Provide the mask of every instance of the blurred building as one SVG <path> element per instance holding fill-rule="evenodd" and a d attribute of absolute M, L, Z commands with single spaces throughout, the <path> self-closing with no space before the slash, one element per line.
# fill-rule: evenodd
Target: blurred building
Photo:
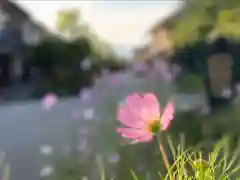
<path fill-rule="evenodd" d="M 138 61 L 142 61 L 146 60 L 150 61 L 153 59 L 161 59 L 165 60 L 169 58 L 173 52 L 173 42 L 170 34 L 174 27 L 173 27 L 175 20 L 178 16 L 178 11 L 172 14 L 164 19 L 165 20 L 157 21 L 151 28 L 149 32 L 150 36 L 150 41 L 148 44 L 141 47 L 135 49 L 134 54 L 134 59 Z"/>
<path fill-rule="evenodd" d="M 172 55 L 174 48 L 173 41 L 171 37 L 171 32 L 174 28 L 174 25 L 176 21 L 179 16 L 181 11 L 178 10 L 174 12 L 169 16 L 164 19 L 157 22 L 156 23 L 150 30 L 149 33 L 151 37 L 150 46 L 150 50 L 152 54 L 152 56 L 157 57 L 161 56 L 164 59 Z"/>
<path fill-rule="evenodd" d="M 21 8 L 17 3 L 7 0 L 0 0 L 0 85 L 4 86 L 12 84 L 10 83 L 16 79 L 20 79 L 23 73 L 23 66 L 26 55 L 26 50 L 29 45 L 35 45 L 45 38 L 49 36 L 48 31 L 42 26 L 33 20 L 32 21 L 31 15 Z"/>

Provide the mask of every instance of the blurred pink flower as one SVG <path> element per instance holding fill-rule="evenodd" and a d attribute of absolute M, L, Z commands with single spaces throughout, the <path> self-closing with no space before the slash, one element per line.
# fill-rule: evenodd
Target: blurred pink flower
<path fill-rule="evenodd" d="M 123 136 L 123 137 L 135 140 L 134 142 L 146 142 L 151 141 L 154 134 L 162 130 L 163 131 L 167 130 L 168 127 L 173 118 L 174 110 L 174 106 L 173 102 L 169 102 L 160 116 L 160 105 L 156 97 L 153 93 L 149 93 L 141 94 L 134 93 L 126 98 L 126 105 L 122 106 L 118 111 L 117 117 L 119 121 L 120 121 L 129 128 L 118 128 L 115 130 Z"/>
<path fill-rule="evenodd" d="M 49 110 L 55 105 L 58 103 L 58 98 L 56 94 L 52 93 L 47 93 L 42 99 L 41 104 L 44 109 Z"/>

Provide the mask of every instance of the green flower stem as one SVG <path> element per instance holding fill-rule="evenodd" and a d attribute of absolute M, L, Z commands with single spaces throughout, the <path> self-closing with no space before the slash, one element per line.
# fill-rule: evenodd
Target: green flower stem
<path fill-rule="evenodd" d="M 174 178 L 171 172 L 170 168 L 170 164 L 167 157 L 166 152 L 163 145 L 162 144 L 161 138 L 160 137 L 160 133 L 157 134 L 157 139 L 159 147 L 159 149 L 161 153 L 166 170 L 167 169 L 169 176 L 170 180 L 174 180 Z"/>

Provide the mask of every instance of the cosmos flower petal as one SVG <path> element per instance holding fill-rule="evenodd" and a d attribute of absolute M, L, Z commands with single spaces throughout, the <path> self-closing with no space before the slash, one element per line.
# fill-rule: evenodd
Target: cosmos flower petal
<path fill-rule="evenodd" d="M 150 118 L 154 118 L 159 117 L 159 115 L 156 110 L 157 109 L 159 110 L 159 106 L 158 102 L 154 98 L 155 95 L 151 93 L 147 93 L 140 95 L 136 93 L 134 93 L 126 98 L 126 103 L 130 111 L 140 120 L 145 122 L 153 120 Z M 152 107 L 154 106 L 154 108 L 152 111 Z M 150 107 L 147 105 L 151 105 Z M 157 114 L 158 114 L 158 115 L 154 115 Z"/>
<path fill-rule="evenodd" d="M 143 95 L 143 103 L 145 108 L 143 109 L 147 109 L 148 112 L 147 112 L 146 116 L 148 116 L 148 119 L 151 120 L 155 118 L 160 117 L 160 104 L 158 103 L 158 99 L 156 97 L 153 93 L 147 93 Z"/>
<path fill-rule="evenodd" d="M 141 98 L 139 94 L 135 93 L 134 93 L 130 95 L 126 98 L 126 104 L 130 107 L 135 107 L 137 105 L 141 105 L 140 101 L 141 103 Z"/>
<path fill-rule="evenodd" d="M 148 135 L 142 136 L 136 139 L 135 143 L 138 143 L 143 142 L 141 143 L 146 142 L 150 142 L 152 140 L 153 136 L 150 134 Z"/>
<path fill-rule="evenodd" d="M 123 107 L 119 109 L 117 116 L 118 120 L 122 122 L 125 125 L 130 127 L 137 128 L 144 127 L 142 126 L 146 123 L 143 121 L 139 120 L 139 118 L 133 113 L 132 113 L 128 107 Z"/>
<path fill-rule="evenodd" d="M 117 128 L 116 131 L 122 135 L 120 136 L 126 137 L 124 138 L 137 139 L 139 137 L 145 136 L 149 134 L 147 131 L 145 131 L 142 129 L 126 128 Z"/>
<path fill-rule="evenodd" d="M 161 126 L 163 131 L 167 129 L 169 126 L 171 121 L 172 121 L 174 113 L 174 104 L 173 102 L 169 102 L 165 108 L 163 114 L 161 118 L 161 122 L 162 126 Z"/>

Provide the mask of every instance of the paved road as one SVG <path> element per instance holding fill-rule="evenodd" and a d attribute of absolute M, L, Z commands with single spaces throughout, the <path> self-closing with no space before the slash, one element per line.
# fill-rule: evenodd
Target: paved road
<path fill-rule="evenodd" d="M 18 102 L 5 103 L 0 106 L 0 146 L 7 154 L 7 160 L 9 160 L 11 165 L 11 180 L 36 180 L 40 179 L 39 173 L 43 166 L 52 163 L 50 158 L 44 158 L 40 153 L 40 146 L 45 145 L 53 146 L 53 151 L 64 151 L 64 148 L 68 146 L 72 133 L 78 134 L 77 139 L 80 145 L 80 150 L 90 150 L 85 147 L 83 142 L 86 134 L 90 134 L 87 138 L 92 140 L 92 146 L 102 154 L 113 154 L 116 143 L 116 134 L 114 128 L 116 123 L 115 118 L 115 113 L 117 105 L 128 94 L 134 91 L 142 92 L 145 91 L 153 91 L 157 93 L 162 102 L 166 101 L 171 94 L 171 89 L 165 82 L 161 81 L 157 78 L 149 77 L 142 79 L 133 77 L 132 73 L 124 73 L 121 78 L 125 79 L 119 85 L 111 85 L 107 82 L 108 77 L 101 78 L 93 89 L 90 100 L 82 102 L 79 97 L 60 99 L 60 103 L 54 107 L 51 111 L 46 111 L 42 109 L 40 102 L 31 100 Z M 184 95 L 181 98 L 185 103 L 188 97 Z M 178 106 L 184 106 L 181 102 Z M 105 127 L 109 127 L 107 133 Z"/>

